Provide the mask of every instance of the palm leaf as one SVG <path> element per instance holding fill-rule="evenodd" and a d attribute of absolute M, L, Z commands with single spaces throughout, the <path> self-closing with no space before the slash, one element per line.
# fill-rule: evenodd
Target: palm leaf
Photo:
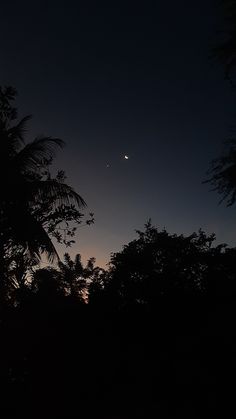
<path fill-rule="evenodd" d="M 76 275 L 81 275 L 83 271 L 83 266 L 81 260 L 81 256 L 80 254 L 76 254 L 74 263 L 74 267 Z"/>
<path fill-rule="evenodd" d="M 86 207 L 86 204 L 83 198 L 79 194 L 75 192 L 73 188 L 66 184 L 59 182 L 54 179 L 49 180 L 41 181 L 35 181 L 30 184 L 32 196 L 41 201 L 44 201 L 49 199 L 56 203 L 55 205 L 59 204 L 60 205 L 67 205 L 76 204 L 79 208 Z"/>
<path fill-rule="evenodd" d="M 21 121 L 16 125 L 7 130 L 9 140 L 10 140 L 16 151 L 17 151 L 20 146 L 20 143 L 24 143 L 24 138 L 25 134 L 27 131 L 27 124 L 32 117 L 32 115 L 28 115 L 21 119 Z"/>
<path fill-rule="evenodd" d="M 42 162 L 46 161 L 50 161 L 55 155 L 57 148 L 63 148 L 64 143 L 61 139 L 48 137 L 37 137 L 33 142 L 29 143 L 15 156 L 14 161 L 15 166 L 22 172 L 33 171 L 37 171 Z"/>
<path fill-rule="evenodd" d="M 45 254 L 49 262 L 52 263 L 56 261 L 58 262 L 60 259 L 55 247 L 52 242 L 46 231 L 44 229 L 41 224 L 34 219 L 34 221 L 31 225 L 32 229 L 34 229 L 34 237 L 33 235 L 30 241 L 30 237 L 28 238 L 27 243 L 27 247 L 31 257 L 36 257 L 41 259 L 41 253 Z"/>
<path fill-rule="evenodd" d="M 18 206 L 17 218 L 14 213 L 10 214 L 10 218 L 11 232 L 13 238 L 15 242 L 24 247 L 27 251 L 31 258 L 41 259 L 41 254 L 45 253 L 50 263 L 60 260 L 58 254 L 50 238 L 40 222 L 23 206 Z M 20 218 L 21 223 L 17 222 Z"/>
<path fill-rule="evenodd" d="M 216 191 L 222 196 L 220 203 L 226 201 L 227 206 L 230 206 L 234 204 L 236 200 L 236 151 L 235 140 L 225 142 L 231 146 L 221 157 L 212 161 L 211 166 L 207 173 L 210 177 L 202 182 L 205 183 L 210 183 L 212 187 L 211 191 Z"/>

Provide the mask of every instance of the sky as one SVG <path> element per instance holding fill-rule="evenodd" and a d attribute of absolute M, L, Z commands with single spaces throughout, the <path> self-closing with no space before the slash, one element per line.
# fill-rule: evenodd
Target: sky
<path fill-rule="evenodd" d="M 33 114 L 29 135 L 45 134 L 65 139 L 66 147 L 58 156 L 54 166 L 65 170 L 70 184 L 84 197 L 89 211 L 95 212 L 95 225 L 78 229 L 77 243 L 70 251 L 72 256 L 79 252 L 85 260 L 95 255 L 98 265 L 103 266 L 108 262 L 111 253 L 121 250 L 122 246 L 136 237 L 135 230 L 142 229 L 149 217 L 159 229 L 166 228 L 168 232 L 189 234 L 201 228 L 210 233 L 216 233 L 217 241 L 236 246 L 235 207 L 227 208 L 223 205 L 218 205 L 219 197 L 215 192 L 209 192 L 209 185 L 202 184 L 211 160 L 219 155 L 223 149 L 222 142 L 231 132 L 235 122 L 235 92 L 224 78 L 223 68 L 211 58 L 211 49 L 217 42 L 222 23 L 222 17 L 216 0 L 183 1 L 97 1 L 14 1 L 2 3 L 0 18 L 0 85 L 14 85 L 18 91 L 19 115 Z"/>

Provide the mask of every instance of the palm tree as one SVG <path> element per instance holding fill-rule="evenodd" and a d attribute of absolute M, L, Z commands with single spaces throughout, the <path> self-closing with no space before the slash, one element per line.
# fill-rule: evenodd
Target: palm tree
<path fill-rule="evenodd" d="M 0 219 L 0 275 L 3 274 L 6 256 L 11 250 L 13 245 L 21 246 L 30 256 L 40 258 L 42 253 L 45 253 L 50 263 L 59 257 L 50 236 L 62 221 L 71 221 L 81 216 L 78 210 L 86 205 L 80 195 L 75 192 L 73 188 L 65 183 L 65 178 L 61 173 L 53 179 L 48 169 L 53 160 L 56 150 L 63 147 L 63 141 L 57 138 L 45 137 L 38 137 L 33 141 L 26 144 L 24 140 L 27 124 L 32 116 L 28 116 L 17 122 L 17 111 L 12 105 L 17 92 L 12 88 L 6 88 L 0 88 L 0 128 L 1 150 L 0 164 L 1 186 Z M 67 213 L 67 220 L 63 219 Z"/>
<path fill-rule="evenodd" d="M 81 255 L 79 254 L 76 255 L 74 261 L 73 261 L 68 253 L 65 253 L 63 262 L 59 262 L 59 267 L 66 287 L 68 291 L 70 296 L 76 299 L 84 300 L 85 296 L 87 281 L 86 281 L 93 272 L 95 259 L 91 258 L 88 262 L 86 267 L 84 269 L 81 259 Z"/>

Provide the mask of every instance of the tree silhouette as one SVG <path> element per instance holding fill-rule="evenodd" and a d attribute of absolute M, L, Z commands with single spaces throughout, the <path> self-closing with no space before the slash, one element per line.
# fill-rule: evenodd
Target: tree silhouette
<path fill-rule="evenodd" d="M 175 299 L 208 294 L 210 286 L 212 290 L 215 275 L 222 280 L 223 274 L 226 286 L 227 278 L 234 277 L 234 270 L 231 260 L 229 270 L 227 274 L 223 267 L 228 263 L 235 253 L 231 248 L 231 254 L 223 245 L 213 246 L 215 235 L 208 236 L 201 230 L 188 236 L 169 234 L 166 230 L 158 231 L 149 221 L 145 226 L 145 232 L 137 231 L 138 238 L 125 245 L 122 251 L 112 255 L 109 270 L 107 274 L 105 284 L 99 291 L 109 304 L 117 307 L 134 306 L 155 307 L 162 297 L 170 297 Z"/>
<path fill-rule="evenodd" d="M 56 297 L 61 297 L 65 296 L 64 282 L 62 277 L 57 269 L 50 267 L 38 269 L 32 274 L 31 287 L 32 291 L 38 295 L 45 305 L 45 299 L 49 305 L 52 305 Z"/>
<path fill-rule="evenodd" d="M 65 181 L 65 173 L 61 171 L 53 178 L 49 170 L 57 149 L 63 146 L 63 141 L 57 138 L 45 137 L 38 137 L 33 141 L 25 144 L 24 138 L 30 115 L 17 122 L 17 111 L 13 105 L 17 91 L 10 87 L 0 88 L 0 116 L 1 162 L 0 167 L 1 183 L 0 226 L 1 231 L 0 242 L 0 269 L 1 283 L 3 284 L 7 269 L 6 265 L 8 260 L 14 258 L 14 246 L 19 246 L 31 257 L 39 259 L 44 252 L 50 261 L 58 259 L 57 251 L 52 241 L 53 237 L 66 243 L 66 234 L 69 238 L 68 245 L 75 232 L 75 227 L 70 228 L 70 221 L 80 223 L 82 215 L 79 210 L 86 205 L 84 201 Z M 61 230 L 63 221 L 65 223 L 64 238 L 61 237 Z"/>
<path fill-rule="evenodd" d="M 59 262 L 59 268 L 64 281 L 66 290 L 69 295 L 76 300 L 76 299 L 83 300 L 86 298 L 86 293 L 87 281 L 92 274 L 94 267 L 95 259 L 91 258 L 88 262 L 86 267 L 83 267 L 81 260 L 81 255 L 79 254 L 76 255 L 74 261 L 73 261 L 68 253 L 65 253 L 63 262 Z"/>
<path fill-rule="evenodd" d="M 20 302 L 19 298 L 22 294 L 24 299 L 25 293 L 29 297 L 36 294 L 43 296 L 43 295 L 47 296 L 47 300 L 53 299 L 53 295 L 58 296 L 59 294 L 74 303 L 83 303 L 88 302 L 88 289 L 96 284 L 104 272 L 106 271 L 95 265 L 95 258 L 90 258 L 84 266 L 81 260 L 81 255 L 77 253 L 73 261 L 68 253 L 65 252 L 63 260 L 58 261 L 57 269 L 50 266 L 43 268 L 38 268 L 32 259 L 25 264 L 25 254 L 19 254 L 17 259 L 15 257 L 10 275 L 12 288 L 16 290 L 16 295 Z M 25 272 L 25 266 L 28 266 L 28 270 Z"/>
<path fill-rule="evenodd" d="M 92 274 L 90 277 L 88 285 L 88 301 L 90 305 L 94 307 L 98 306 L 100 308 L 105 307 L 107 301 L 105 289 L 109 279 L 110 275 L 108 271 L 104 269 L 99 267 L 95 267 L 92 272 Z"/>
<path fill-rule="evenodd" d="M 213 191 L 217 191 L 221 197 L 220 203 L 226 201 L 227 206 L 230 206 L 234 204 L 236 200 L 236 139 L 231 139 L 226 142 L 227 147 L 224 154 L 218 158 L 212 161 L 211 166 L 208 172 L 209 178 L 203 182 L 206 183 L 210 183 Z"/>
<path fill-rule="evenodd" d="M 36 409 L 39 418 L 46 411 L 57 417 L 75 417 L 81 404 L 80 415 L 87 417 L 94 416 L 111 417 L 111 412 L 118 417 L 123 417 L 125 411 L 130 417 L 144 417 L 147 412 L 153 416 L 180 417 L 182 413 L 200 414 L 204 409 L 208 412 L 208 398 L 209 386 L 214 397 L 223 395 L 218 384 L 223 381 L 228 392 L 226 365 L 231 372 L 234 358 L 234 343 L 230 346 L 236 316 L 235 307 L 236 292 L 235 279 L 235 263 L 236 249 L 228 249 L 225 245 L 213 246 L 214 235 L 208 236 L 202 231 L 187 236 L 170 234 L 165 230 L 160 231 L 148 222 L 143 231 L 137 231 L 137 238 L 125 246 L 122 251 L 112 255 L 110 267 L 107 272 L 97 267 L 92 257 L 84 267 L 78 254 L 73 260 L 67 253 L 57 269 L 49 267 L 35 270 L 25 291 L 23 302 L 16 307 L 11 307 L 0 324 L 0 335 L 2 344 L 0 350 L 0 381 L 4 390 L 1 411 L 12 417 L 35 415 Z M 89 292 L 88 304 L 80 303 L 87 288 Z M 216 337 L 211 325 L 212 318 L 216 325 Z M 219 326 L 223 332 L 223 337 L 217 334 Z M 22 273 L 19 262 L 19 279 Z M 15 403 L 10 403 L 14 396 Z"/>

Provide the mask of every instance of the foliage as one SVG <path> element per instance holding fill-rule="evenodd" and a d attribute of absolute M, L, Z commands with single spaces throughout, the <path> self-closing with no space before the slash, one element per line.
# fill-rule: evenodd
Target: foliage
<path fill-rule="evenodd" d="M 26 273 L 24 269 L 29 261 L 25 264 L 24 258 L 22 261 L 23 254 L 19 259 L 19 263 L 17 264 L 18 259 L 15 259 L 9 275 L 11 279 L 12 289 L 12 293 L 15 305 L 23 302 L 26 296 L 29 300 L 35 295 L 46 301 L 50 304 L 57 298 L 60 297 L 68 298 L 75 303 L 83 302 L 87 302 L 88 298 L 88 290 L 91 284 L 95 284 L 99 275 L 101 275 L 102 269 L 95 265 L 95 258 L 90 258 L 84 266 L 81 260 L 81 254 L 76 254 L 74 261 L 67 252 L 64 255 L 63 261 L 59 261 L 57 268 L 47 266 L 43 268 L 40 268 L 33 264 L 31 259 L 31 271 L 29 268 Z"/>
<path fill-rule="evenodd" d="M 38 269 L 33 273 L 30 288 L 32 292 L 38 295 L 42 301 L 45 305 L 46 300 L 50 304 L 52 304 L 56 297 L 61 297 L 65 296 L 65 293 L 63 279 L 60 273 L 57 269 L 50 267 Z"/>
<path fill-rule="evenodd" d="M 84 267 L 81 260 L 81 255 L 79 254 L 76 255 L 74 261 L 73 261 L 68 253 L 65 253 L 63 262 L 59 262 L 59 268 L 64 281 L 66 293 L 75 299 L 79 299 L 82 300 L 86 299 L 87 287 L 87 282 L 93 274 L 94 269 L 95 259 L 91 257 L 88 261 L 86 266 Z"/>
<path fill-rule="evenodd" d="M 99 267 L 95 267 L 91 276 L 88 282 L 88 301 L 91 306 L 100 306 L 100 307 L 107 304 L 106 291 L 106 286 L 108 282 L 110 275 L 108 271 L 104 269 Z"/>
<path fill-rule="evenodd" d="M 81 224 L 83 216 L 81 209 L 86 206 L 85 201 L 72 187 L 67 184 L 64 171 L 59 170 L 55 177 L 50 173 L 50 168 L 58 148 L 62 148 L 64 144 L 61 139 L 48 137 L 39 137 L 26 144 L 24 139 L 27 128 L 27 124 L 32 116 L 27 116 L 19 121 L 17 119 L 18 115 L 14 103 L 16 95 L 16 90 L 10 87 L 0 88 L 0 130 L 1 146 L 0 167 L 1 189 L 0 216 L 0 227 L 1 231 L 0 242 L 0 275 L 3 279 L 7 269 L 7 260 L 13 260 L 16 253 L 23 253 L 25 261 L 30 259 L 39 261 L 43 252 L 51 262 L 59 259 L 56 249 L 52 241 L 53 238 L 69 247 L 74 241 L 74 237 L 77 226 Z M 92 212 L 86 223 L 87 225 L 94 221 Z"/>
<path fill-rule="evenodd" d="M 228 278 L 235 279 L 235 271 L 233 263 L 236 251 L 231 249 L 231 254 L 224 245 L 212 246 L 215 239 L 214 234 L 209 236 L 201 230 L 188 236 L 169 234 L 166 230 L 158 231 L 149 221 L 145 226 L 145 232 L 137 231 L 138 237 L 125 246 L 122 251 L 112 255 L 109 272 L 106 279 L 103 293 L 111 305 L 122 307 L 136 305 L 145 305 L 149 307 L 155 306 L 162 297 L 172 296 L 176 299 L 186 296 L 207 294 L 215 286 L 210 282 L 215 276 L 222 277 L 224 272 L 226 285 Z M 229 269 L 227 275 L 224 269 L 226 256 Z"/>
<path fill-rule="evenodd" d="M 227 141 L 227 147 L 224 154 L 217 159 L 212 161 L 210 170 L 208 172 L 209 178 L 203 183 L 210 183 L 212 186 L 212 190 L 216 191 L 220 194 L 221 198 L 220 202 L 226 201 L 228 207 L 234 204 L 236 200 L 236 140 L 231 140 Z"/>

